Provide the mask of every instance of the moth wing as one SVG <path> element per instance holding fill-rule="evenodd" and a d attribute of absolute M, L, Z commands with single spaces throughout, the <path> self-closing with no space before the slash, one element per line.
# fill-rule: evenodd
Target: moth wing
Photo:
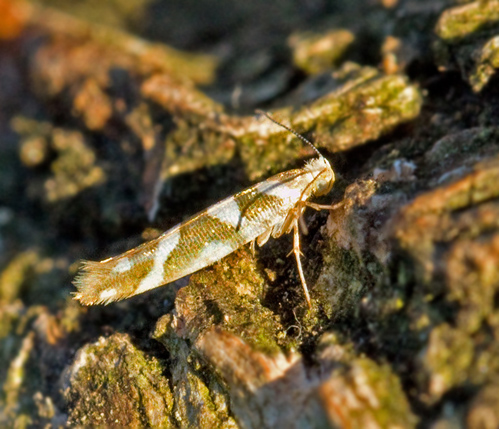
<path fill-rule="evenodd" d="M 216 262 L 246 243 L 256 239 L 259 245 L 263 245 L 270 235 L 282 230 L 290 213 L 296 205 L 310 180 L 304 169 L 289 171 L 276 175 L 216 204 L 185 222 L 173 228 L 157 238 L 123 254 L 100 262 L 85 261 L 81 271 L 74 282 L 78 290 L 74 297 L 84 304 L 104 304 L 133 296 L 178 279 Z"/>

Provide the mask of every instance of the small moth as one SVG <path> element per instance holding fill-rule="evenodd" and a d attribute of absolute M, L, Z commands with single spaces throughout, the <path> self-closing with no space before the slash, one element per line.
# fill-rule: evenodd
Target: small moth
<path fill-rule="evenodd" d="M 333 186 L 335 175 L 329 163 L 309 141 L 295 131 L 273 119 L 268 113 L 257 111 L 273 122 L 289 131 L 313 148 L 318 157 L 307 162 L 303 168 L 282 172 L 239 193 L 223 200 L 191 218 L 167 231 L 157 238 L 119 255 L 99 262 L 85 261 L 74 282 L 78 291 L 74 297 L 84 305 L 105 304 L 131 297 L 188 275 L 214 263 L 246 244 L 256 242 L 260 246 L 266 243 L 270 236 L 276 238 L 293 231 L 293 252 L 296 258 L 298 271 L 308 306 L 312 307 L 300 259 L 299 221 L 307 206 L 319 210 L 333 207 L 307 202 L 310 197 L 328 193 Z"/>

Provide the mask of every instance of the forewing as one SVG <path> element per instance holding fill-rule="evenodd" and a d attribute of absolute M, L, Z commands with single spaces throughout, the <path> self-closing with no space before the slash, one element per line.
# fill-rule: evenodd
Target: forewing
<path fill-rule="evenodd" d="M 304 170 L 292 170 L 275 176 L 218 203 L 184 223 L 178 225 L 157 238 L 123 254 L 100 262 L 85 262 L 82 271 L 74 281 L 78 291 L 75 297 L 85 304 L 107 303 L 130 297 L 178 279 L 216 262 L 246 243 L 253 240 L 267 231 L 275 225 L 283 222 L 289 212 L 300 199 L 304 188 L 310 180 Z"/>

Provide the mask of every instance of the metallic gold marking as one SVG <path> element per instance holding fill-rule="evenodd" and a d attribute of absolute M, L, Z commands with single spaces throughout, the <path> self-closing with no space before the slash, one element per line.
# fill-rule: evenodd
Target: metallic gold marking
<path fill-rule="evenodd" d="M 172 251 L 169 257 L 165 262 L 165 276 L 172 278 L 178 278 L 196 271 L 206 266 L 207 257 L 206 253 L 202 260 L 200 256 L 207 245 L 218 241 L 226 243 L 225 249 L 218 248 L 214 248 L 209 260 L 208 265 L 220 259 L 240 247 L 243 243 L 233 227 L 223 222 L 204 213 L 204 214 L 189 222 L 180 229 L 180 240 L 177 247 Z"/>

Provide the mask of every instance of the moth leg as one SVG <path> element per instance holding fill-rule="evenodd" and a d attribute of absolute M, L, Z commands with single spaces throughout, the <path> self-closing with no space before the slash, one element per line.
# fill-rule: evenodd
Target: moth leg
<path fill-rule="evenodd" d="M 255 257 L 255 241 L 257 240 L 253 239 L 255 240 L 250 241 L 249 246 L 250 244 L 250 250 L 252 254 L 253 257 Z"/>
<path fill-rule="evenodd" d="M 336 204 L 330 205 L 326 205 L 318 204 L 306 201 L 305 204 L 306 206 L 318 211 L 323 210 L 334 210 L 342 206 L 344 203 L 343 201 Z"/>
<path fill-rule="evenodd" d="M 268 240 L 269 239 L 272 232 L 272 228 L 270 228 L 262 234 L 256 238 L 256 241 L 259 247 L 262 247 Z"/>
<path fill-rule="evenodd" d="M 297 267 L 299 275 L 304 292 L 305 296 L 309 309 L 313 308 L 312 307 L 310 297 L 306 283 L 301 262 L 300 256 L 301 254 L 300 245 L 299 226 L 298 221 L 295 217 L 293 224 L 294 237 L 293 244 L 293 252 L 295 255 L 297 263 Z"/>
<path fill-rule="evenodd" d="M 299 224 L 301 231 L 303 235 L 308 235 L 309 231 L 303 216 L 302 214 L 299 218 Z"/>

